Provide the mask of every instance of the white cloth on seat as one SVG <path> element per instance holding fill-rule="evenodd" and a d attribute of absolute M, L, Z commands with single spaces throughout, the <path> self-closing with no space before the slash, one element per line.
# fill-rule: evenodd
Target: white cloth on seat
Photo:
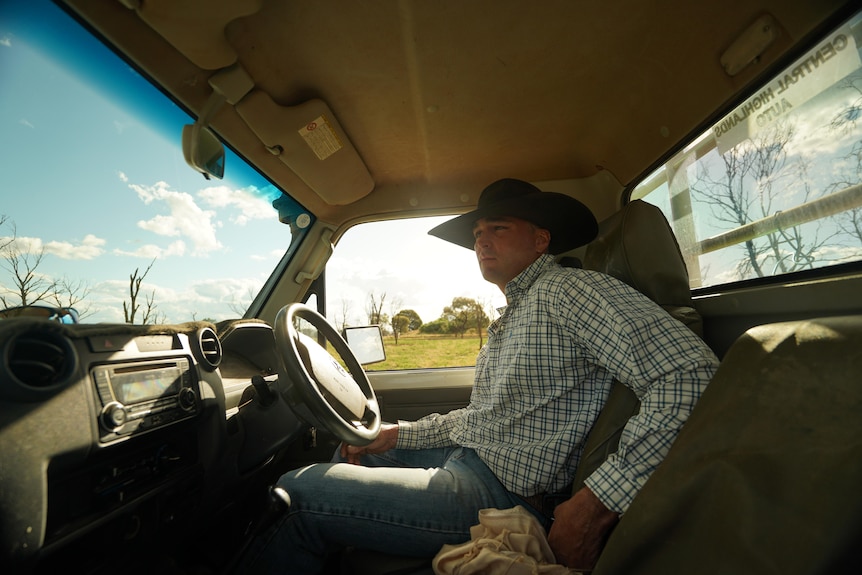
<path fill-rule="evenodd" d="M 471 541 L 457 545 L 444 545 L 431 564 L 436 575 L 577 575 L 577 571 L 555 563 L 555 559 L 547 540 L 545 532 L 534 516 L 520 505 L 510 509 L 501 510 L 492 508 L 478 511 L 479 524 L 471 527 Z"/>

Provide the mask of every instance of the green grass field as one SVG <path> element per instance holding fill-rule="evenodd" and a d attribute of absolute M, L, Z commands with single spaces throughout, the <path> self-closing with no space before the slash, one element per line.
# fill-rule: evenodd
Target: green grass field
<path fill-rule="evenodd" d="M 384 370 L 449 367 L 473 366 L 479 349 L 479 338 L 473 335 L 466 335 L 462 338 L 422 336 L 418 335 L 400 336 L 397 346 L 393 337 L 384 337 L 384 342 L 386 354 L 386 361 L 368 366 L 367 370 Z"/>
<path fill-rule="evenodd" d="M 367 371 L 394 370 L 428 368 L 473 366 L 479 349 L 479 338 L 474 334 L 467 334 L 462 338 L 444 336 L 414 335 L 400 335 L 397 346 L 393 336 L 385 336 L 384 341 L 386 356 L 386 361 L 367 366 Z"/>
<path fill-rule="evenodd" d="M 384 336 L 384 343 L 386 355 L 386 361 L 366 366 L 366 371 L 375 371 L 432 368 L 474 366 L 479 349 L 479 338 L 473 333 L 466 333 L 463 338 L 448 335 L 442 336 L 419 334 L 400 335 L 397 346 L 393 336 Z M 331 346 L 327 344 L 327 350 L 338 359 L 338 355 Z M 484 334 L 482 342 L 486 341 Z"/>

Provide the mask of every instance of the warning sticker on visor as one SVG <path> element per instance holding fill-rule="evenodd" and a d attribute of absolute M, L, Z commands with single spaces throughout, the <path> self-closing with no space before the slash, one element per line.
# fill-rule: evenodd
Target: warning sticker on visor
<path fill-rule="evenodd" d="M 309 123 L 298 131 L 306 143 L 320 160 L 324 160 L 342 148 L 343 144 L 329 122 L 323 114 Z"/>

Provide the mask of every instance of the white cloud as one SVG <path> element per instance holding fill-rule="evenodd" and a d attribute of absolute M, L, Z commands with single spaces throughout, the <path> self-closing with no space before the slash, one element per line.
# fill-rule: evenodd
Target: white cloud
<path fill-rule="evenodd" d="M 127 175 L 122 171 L 118 171 L 118 176 L 121 181 L 127 183 L 128 181 L 129 180 Z"/>
<path fill-rule="evenodd" d="M 0 39 L 0 46 L 11 47 L 12 45 L 12 41 L 10 37 L 9 36 L 5 36 L 1 38 Z"/>
<path fill-rule="evenodd" d="M 141 228 L 163 236 L 177 236 L 181 234 L 180 226 L 183 221 L 178 221 L 177 217 L 172 214 L 167 216 L 163 215 L 158 215 L 148 220 L 140 220 L 137 225 Z"/>
<path fill-rule="evenodd" d="M 35 129 L 35 127 L 31 122 L 24 118 L 23 118 L 19 120 L 19 124 L 20 124 L 31 129 Z"/>
<path fill-rule="evenodd" d="M 12 302 L 16 301 L 16 298 L 18 298 L 18 292 L 6 286 L 0 281 L 0 295 L 9 302 L 9 306 L 14 305 Z"/>
<path fill-rule="evenodd" d="M 166 314 L 170 321 L 184 321 L 208 318 L 217 320 L 240 317 L 262 284 L 262 281 L 249 278 L 211 278 L 187 284 L 182 290 L 156 289 L 155 300 L 158 310 Z"/>
<path fill-rule="evenodd" d="M 835 245 L 831 246 L 825 246 L 814 254 L 820 261 L 828 262 L 834 264 L 846 263 L 856 261 L 862 258 L 862 249 L 858 246 L 848 246 Z"/>
<path fill-rule="evenodd" d="M 255 278 L 214 278 L 193 283 L 190 288 L 198 297 L 211 302 L 218 302 L 230 304 L 241 304 L 248 305 L 260 289 L 262 282 Z"/>
<path fill-rule="evenodd" d="M 172 256 L 181 256 L 185 254 L 186 250 L 186 244 L 181 240 L 177 240 L 169 245 L 166 249 L 154 244 L 147 244 L 132 251 L 128 251 L 116 249 L 112 252 L 116 255 L 123 256 L 128 256 L 147 259 L 157 259 Z"/>
<path fill-rule="evenodd" d="M 128 280 L 106 280 L 91 286 L 90 297 L 91 301 L 96 302 L 91 309 L 92 315 L 87 317 L 86 322 L 103 322 L 124 323 L 123 308 L 123 300 L 128 297 L 129 284 Z"/>
<path fill-rule="evenodd" d="M 232 189 L 226 186 L 216 186 L 200 190 L 197 194 L 209 207 L 218 208 L 233 208 L 241 212 L 231 217 L 230 221 L 238 225 L 244 225 L 253 219 L 270 219 L 278 216 L 268 200 L 255 194 L 256 190 L 240 189 Z"/>
<path fill-rule="evenodd" d="M 171 237 L 180 236 L 189 240 L 193 244 L 192 255 L 204 255 L 223 247 L 216 237 L 214 221 L 215 212 L 201 209 L 190 194 L 169 189 L 168 184 L 162 181 L 150 186 L 131 184 L 129 186 L 145 204 L 160 203 L 167 207 L 169 214 L 160 214 L 148 220 L 142 220 L 137 223 L 138 227 L 159 235 Z"/>
<path fill-rule="evenodd" d="M 20 254 L 37 254 L 42 252 L 68 260 L 91 260 L 105 253 L 103 247 L 106 243 L 105 239 L 99 238 L 92 234 L 87 234 L 80 243 L 76 243 L 61 241 L 54 241 L 44 242 L 41 238 L 22 236 L 14 237 L 0 237 L 0 244 L 11 250 Z"/>
<path fill-rule="evenodd" d="M 68 242 L 51 241 L 45 244 L 45 252 L 64 259 L 78 260 L 76 259 L 91 260 L 105 253 L 103 247 L 106 243 L 105 239 L 99 238 L 92 234 L 87 234 L 79 245 Z"/>
<path fill-rule="evenodd" d="M 7 236 L 5 237 L 0 237 L 0 246 L 4 246 L 4 251 L 8 250 L 14 252 L 25 254 L 33 254 L 38 253 L 43 249 L 44 245 L 40 238 L 21 236 L 13 237 Z"/>

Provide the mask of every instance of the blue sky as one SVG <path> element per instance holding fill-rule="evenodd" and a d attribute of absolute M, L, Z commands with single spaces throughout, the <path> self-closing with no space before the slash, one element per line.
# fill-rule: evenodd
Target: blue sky
<path fill-rule="evenodd" d="M 0 3 L 0 214 L 9 218 L 0 231 L 0 242 L 11 237 L 11 222 L 17 227 L 17 249 L 32 256 L 42 250 L 46 253 L 37 271 L 47 280 L 63 278 L 88 285 L 91 297 L 77 306 L 88 313 L 87 321 L 123 321 L 123 301 L 128 299 L 129 276 L 137 267 L 141 273 L 155 260 L 140 292 L 154 295 L 157 314 L 165 321 L 237 317 L 265 281 L 291 242 L 289 227 L 279 223 L 270 202 L 281 193 L 253 171 L 229 156 L 224 181 L 207 181 L 184 163 L 180 143 L 181 127 L 191 120 L 176 106 L 155 116 L 140 117 L 140 104 L 164 98 L 127 66 L 116 62 L 84 32 L 64 25 L 69 19 L 52 4 L 20 1 Z M 337 249 L 327 277 L 330 307 L 342 308 L 341 301 L 350 300 L 351 324 L 363 323 L 369 293 L 387 293 L 387 300 L 417 310 L 425 321 L 436 319 L 456 295 L 503 303 L 499 290 L 481 278 L 472 252 L 428 236 L 426 232 L 442 218 L 422 222 L 393 222 L 351 230 Z M 82 81 L 62 69 L 67 62 L 93 64 Z M 0 270 L 0 292 L 14 305 L 8 270 Z M 22 17 L 38 12 L 39 30 Z M 118 78 L 124 81 L 119 88 L 111 83 Z"/>
<path fill-rule="evenodd" d="M 129 274 L 137 267 L 142 271 L 156 258 L 142 290 L 154 290 L 159 313 L 168 321 L 207 317 L 226 318 L 263 283 L 290 242 L 289 228 L 278 221 L 270 201 L 280 193 L 260 177 L 229 160 L 226 180 L 208 182 L 183 162 L 179 133 L 186 120 L 177 108 L 163 118 L 141 118 L 134 110 L 134 100 L 126 108 L 115 105 L 102 88 L 94 88 L 92 75 L 85 84 L 64 72 L 55 56 L 43 52 L 36 44 L 56 32 L 30 29 L 15 11 L 22 3 L 4 3 L 0 13 L 0 213 L 8 217 L 0 237 L 11 237 L 11 222 L 16 227 L 19 251 L 35 254 L 44 249 L 45 255 L 37 271 L 49 278 L 66 277 L 72 281 L 86 281 L 91 290 L 89 310 L 93 321 L 121 321 Z M 67 18 L 51 5 L 37 7 L 48 24 Z M 141 81 L 134 87 L 140 100 L 163 97 Z M 135 75 L 127 66 L 120 65 L 111 70 L 100 66 L 101 73 Z M 0 270 L 0 284 L 9 288 L 8 270 Z M 59 36 L 53 44 L 76 43 L 77 39 Z"/>

